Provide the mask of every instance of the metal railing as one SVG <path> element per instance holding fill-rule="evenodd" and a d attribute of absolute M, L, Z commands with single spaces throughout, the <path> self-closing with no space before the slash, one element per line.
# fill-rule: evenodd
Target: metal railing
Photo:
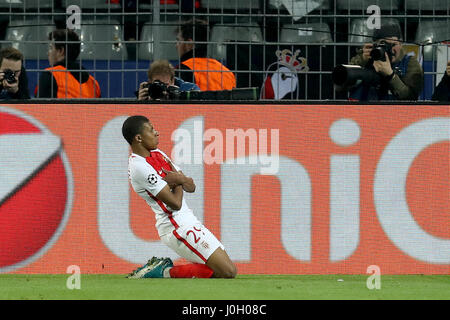
<path fill-rule="evenodd" d="M 193 1 L 107 0 L 24 0 L 20 1 L 0 0 L 0 37 L 2 47 L 11 45 L 23 51 L 31 90 L 35 86 L 43 69 L 48 66 L 46 51 L 48 31 L 52 29 L 70 27 L 82 36 L 81 64 L 98 80 L 102 89 L 102 98 L 133 98 L 140 82 L 146 80 L 146 72 L 151 61 L 157 59 L 168 59 L 176 66 L 180 62 L 175 48 L 176 40 L 176 28 L 183 21 L 193 17 L 204 19 L 209 23 L 208 53 L 228 67 L 236 74 L 238 87 L 247 86 L 262 87 L 270 65 L 277 61 L 276 50 L 288 49 L 293 53 L 300 49 L 300 56 L 306 58 L 309 68 L 307 72 L 298 74 L 298 100 L 329 100 L 346 99 L 346 93 L 338 93 L 332 89 L 331 76 L 334 65 L 348 62 L 362 44 L 363 39 L 370 41 L 370 30 L 366 22 L 379 16 L 381 20 L 396 19 L 401 27 L 407 49 L 414 53 L 422 64 L 425 76 L 425 85 L 420 100 L 429 100 L 434 88 L 445 70 L 444 63 L 450 59 L 450 0 L 429 0 L 425 2 L 418 0 L 249 0 L 218 1 L 210 0 Z"/>

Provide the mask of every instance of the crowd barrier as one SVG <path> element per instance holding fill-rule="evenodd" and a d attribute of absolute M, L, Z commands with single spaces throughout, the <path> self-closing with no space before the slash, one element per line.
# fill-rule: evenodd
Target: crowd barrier
<path fill-rule="evenodd" d="M 153 256 L 170 256 L 177 263 L 184 263 L 158 240 L 153 211 L 130 188 L 127 173 L 129 147 L 121 133 L 121 125 L 128 115 L 146 114 L 160 134 L 160 147 L 197 183 L 196 193 L 184 195 L 194 213 L 222 242 L 241 274 L 365 274 L 369 266 L 378 265 L 382 274 L 450 274 L 450 217 L 449 212 L 450 108 L 444 105 L 252 104 L 121 104 L 111 103 L 53 103 L 1 104 L 0 112 L 0 273 L 66 273 L 68 266 L 77 265 L 82 273 L 127 273 Z"/>

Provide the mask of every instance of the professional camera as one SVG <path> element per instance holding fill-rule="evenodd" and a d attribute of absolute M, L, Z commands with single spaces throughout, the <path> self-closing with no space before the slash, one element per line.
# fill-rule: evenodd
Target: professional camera
<path fill-rule="evenodd" d="M 389 58 L 389 61 L 391 61 L 393 56 L 394 56 L 392 49 L 394 45 L 393 44 L 382 41 L 378 44 L 374 44 L 374 46 L 370 53 L 371 58 L 375 61 L 386 61 L 385 53 L 387 53 Z"/>
<path fill-rule="evenodd" d="M 180 98 L 180 94 L 179 87 L 175 86 L 169 86 L 162 82 L 158 80 L 154 80 L 156 81 L 147 84 L 143 87 L 148 88 L 148 93 L 150 98 L 154 100 L 163 100 L 172 99 L 177 100 Z"/>
<path fill-rule="evenodd" d="M 335 85 L 337 85 L 340 89 L 344 90 L 352 87 L 357 84 L 358 80 L 374 86 L 380 85 L 382 77 L 372 68 L 364 68 L 358 65 L 344 65 L 342 64 L 335 67 L 332 73 L 332 79 Z"/>
<path fill-rule="evenodd" d="M 4 72 L 4 79 L 10 84 L 16 83 L 15 72 L 9 69 L 6 69 L 2 72 Z"/>

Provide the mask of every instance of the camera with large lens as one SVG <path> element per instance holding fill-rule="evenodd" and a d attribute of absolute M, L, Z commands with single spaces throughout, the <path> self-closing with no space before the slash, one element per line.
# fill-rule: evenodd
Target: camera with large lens
<path fill-rule="evenodd" d="M 364 68 L 358 65 L 346 65 L 342 64 L 335 67 L 332 73 L 332 80 L 337 87 L 336 90 L 340 91 L 349 89 L 361 82 L 376 87 L 380 85 L 382 81 L 382 76 L 376 72 L 373 66 L 373 61 L 386 61 L 385 53 L 387 53 L 390 62 L 394 55 L 392 49 L 394 45 L 383 41 L 379 43 L 375 43 L 370 53 L 371 58 Z"/>
<path fill-rule="evenodd" d="M 180 95 L 179 87 L 175 86 L 169 86 L 162 82 L 158 80 L 156 80 L 144 86 L 146 88 L 148 88 L 148 93 L 150 98 L 154 100 L 179 99 Z"/>
<path fill-rule="evenodd" d="M 16 83 L 15 72 L 9 69 L 6 69 L 2 72 L 4 72 L 4 79 L 10 84 Z"/>
<path fill-rule="evenodd" d="M 387 53 L 390 60 L 388 61 L 391 61 L 394 54 L 393 53 L 392 49 L 394 45 L 383 41 L 378 44 L 374 44 L 373 48 L 370 53 L 371 58 L 375 61 L 386 61 L 385 53 L 386 54 Z"/>
<path fill-rule="evenodd" d="M 342 64 L 335 67 L 332 73 L 332 79 L 334 84 L 338 86 L 337 90 L 346 90 L 358 84 L 358 82 L 363 82 L 370 85 L 375 86 L 380 85 L 382 77 L 372 68 L 364 68 L 358 65 L 344 65 Z"/>
<path fill-rule="evenodd" d="M 234 100 L 258 100 L 259 95 L 260 95 L 258 87 L 241 88 L 235 88 L 231 90 L 198 91 L 200 90 L 180 91 L 179 86 L 169 86 L 162 82 L 157 80 L 152 83 L 146 83 L 143 87 L 148 89 L 149 97 L 153 100 L 169 100 L 192 101 L 202 101 L 206 100 L 211 101 Z"/>

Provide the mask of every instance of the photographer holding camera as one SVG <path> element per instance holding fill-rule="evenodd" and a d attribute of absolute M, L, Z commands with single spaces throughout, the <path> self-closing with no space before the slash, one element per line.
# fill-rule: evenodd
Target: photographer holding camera
<path fill-rule="evenodd" d="M 148 81 L 141 83 L 137 95 L 138 100 L 159 100 L 178 99 L 180 95 L 180 92 L 184 92 L 194 90 L 200 90 L 196 84 L 189 82 L 187 82 L 175 77 L 175 71 L 173 66 L 166 60 L 155 60 L 150 66 L 148 73 Z"/>
<path fill-rule="evenodd" d="M 18 50 L 11 47 L 7 47 L 0 50 L 0 98 L 1 100 L 18 99 L 30 99 L 28 88 L 28 82 L 26 72 L 23 66 L 23 54 Z"/>
<path fill-rule="evenodd" d="M 419 95 L 423 88 L 423 71 L 417 59 L 409 55 L 407 55 L 402 47 L 402 34 L 399 26 L 395 24 L 385 24 L 379 29 L 375 30 L 373 37 L 373 43 L 366 43 L 359 54 L 352 58 L 350 62 L 350 66 L 339 66 L 334 70 L 333 79 L 337 88 L 341 88 L 349 89 L 350 93 L 350 100 L 363 101 L 372 100 L 417 100 Z"/>

